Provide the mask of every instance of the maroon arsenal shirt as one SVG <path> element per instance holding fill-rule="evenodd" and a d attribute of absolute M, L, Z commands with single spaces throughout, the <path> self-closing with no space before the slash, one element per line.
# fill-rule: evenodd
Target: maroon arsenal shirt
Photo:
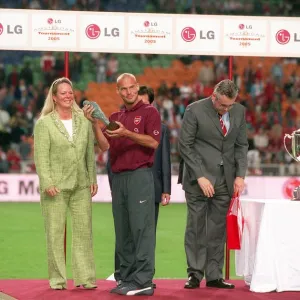
<path fill-rule="evenodd" d="M 113 174 L 118 172 L 134 170 L 140 168 L 150 167 L 153 166 L 155 149 L 143 146 L 138 144 L 126 137 L 119 138 L 109 138 L 110 148 L 110 162 Z M 118 121 L 124 125 L 129 130 L 138 134 L 143 134 L 152 136 L 158 143 L 160 142 L 161 128 L 161 120 L 160 115 L 156 108 L 149 104 L 145 104 L 140 100 L 135 106 L 128 110 L 126 108 L 118 112 L 112 114 L 110 118 L 111 121 Z"/>

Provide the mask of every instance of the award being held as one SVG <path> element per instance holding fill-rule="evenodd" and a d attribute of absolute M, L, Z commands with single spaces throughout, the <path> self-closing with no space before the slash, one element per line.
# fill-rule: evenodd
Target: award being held
<path fill-rule="evenodd" d="M 287 152 L 295 161 L 300 162 L 300 129 L 299 129 L 295 131 L 294 131 L 290 134 L 285 134 L 284 139 L 284 145 L 285 149 Z M 293 199 L 291 200 L 296 200 L 300 201 L 300 185 L 293 190 Z M 286 138 L 291 139 L 291 152 L 287 149 L 286 142 Z"/>
<path fill-rule="evenodd" d="M 96 102 L 92 101 L 85 100 L 83 103 L 84 107 L 85 105 L 89 105 L 93 106 L 94 110 L 92 114 L 92 117 L 100 120 L 103 122 L 108 130 L 115 130 L 119 128 L 119 125 L 115 122 L 114 121 L 110 122 L 108 118 L 106 117 L 104 113 L 100 107 Z"/>

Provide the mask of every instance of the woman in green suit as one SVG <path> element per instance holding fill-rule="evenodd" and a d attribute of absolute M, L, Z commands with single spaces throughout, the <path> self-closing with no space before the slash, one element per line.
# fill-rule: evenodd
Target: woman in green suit
<path fill-rule="evenodd" d="M 75 286 L 82 286 L 89 289 L 96 288 L 96 281 L 92 239 L 92 211 L 91 207 L 92 197 L 96 194 L 98 189 L 96 177 L 96 170 L 94 154 L 94 140 L 93 131 L 90 123 L 84 116 L 74 99 L 73 87 L 71 81 L 66 78 L 59 78 L 52 83 L 39 119 L 35 125 L 34 134 L 34 157 L 40 184 L 40 194 L 42 213 L 44 218 L 47 246 L 50 287 L 57 290 L 67 289 L 64 249 L 64 236 L 67 212 L 69 209 L 72 219 L 72 270 Z"/>

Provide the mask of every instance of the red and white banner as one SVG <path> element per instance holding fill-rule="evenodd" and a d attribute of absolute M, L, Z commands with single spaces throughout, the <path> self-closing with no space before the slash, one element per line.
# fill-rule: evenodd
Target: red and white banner
<path fill-rule="evenodd" d="M 33 10 L 17 9 L 0 9 L 0 50 L 57 51 L 90 52 L 121 53 L 142 53 L 177 54 L 256 56 L 265 57 L 273 56 L 278 57 L 298 57 L 300 49 L 300 19 L 293 17 L 269 17 L 202 15 L 156 14 L 78 11 Z"/>
<path fill-rule="evenodd" d="M 300 185 L 300 178 L 296 177 L 246 177 L 246 186 L 241 199 L 288 199 L 292 198 L 292 192 L 295 187 Z M 0 174 L 0 202 L 5 202 L 9 201 L 18 202 L 35 202 L 39 201 L 39 184 L 37 175 L 29 174 Z M 99 188 L 98 193 L 92 200 L 96 202 L 111 202 L 111 194 L 107 175 L 98 175 L 97 178 Z M 172 176 L 172 188 L 171 201 L 174 203 L 180 203 L 185 202 L 185 195 L 181 185 L 177 184 L 177 176 Z"/>

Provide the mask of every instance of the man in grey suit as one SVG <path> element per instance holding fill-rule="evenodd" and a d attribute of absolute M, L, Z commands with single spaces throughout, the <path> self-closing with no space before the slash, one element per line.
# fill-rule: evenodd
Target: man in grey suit
<path fill-rule="evenodd" d="M 236 85 L 231 80 L 223 80 L 217 84 L 211 97 L 197 101 L 189 105 L 185 112 L 179 138 L 179 151 L 183 162 L 182 173 L 180 173 L 179 183 L 182 183 L 186 198 L 188 212 L 185 239 L 185 252 L 186 250 L 188 280 L 184 287 L 189 289 L 198 288 L 202 279 L 206 276 L 206 286 L 220 288 L 235 288 L 232 284 L 225 282 L 222 277 L 222 271 L 224 263 L 224 248 L 226 236 L 226 216 L 232 195 L 241 195 L 244 185 L 244 179 L 247 167 L 247 154 L 248 146 L 246 130 L 245 109 L 241 104 L 235 102 L 238 92 Z"/>
<path fill-rule="evenodd" d="M 160 143 L 158 147 L 155 151 L 155 156 L 154 163 L 151 169 L 153 175 L 155 191 L 155 231 L 156 231 L 158 219 L 160 203 L 164 206 L 169 204 L 171 192 L 171 170 L 170 147 L 170 143 L 169 130 L 167 126 L 162 123 Z M 140 86 L 138 93 L 140 99 L 146 104 L 152 104 L 154 101 L 154 92 L 152 88 L 145 86 Z M 115 252 L 115 271 L 114 275 L 118 286 L 122 281 L 122 279 L 120 276 L 120 261 L 118 256 Z M 113 174 L 108 160 L 107 165 L 107 169 L 109 181 L 110 187 L 112 183 L 112 178 Z M 153 282 L 153 287 L 157 287 L 156 286 Z"/>

